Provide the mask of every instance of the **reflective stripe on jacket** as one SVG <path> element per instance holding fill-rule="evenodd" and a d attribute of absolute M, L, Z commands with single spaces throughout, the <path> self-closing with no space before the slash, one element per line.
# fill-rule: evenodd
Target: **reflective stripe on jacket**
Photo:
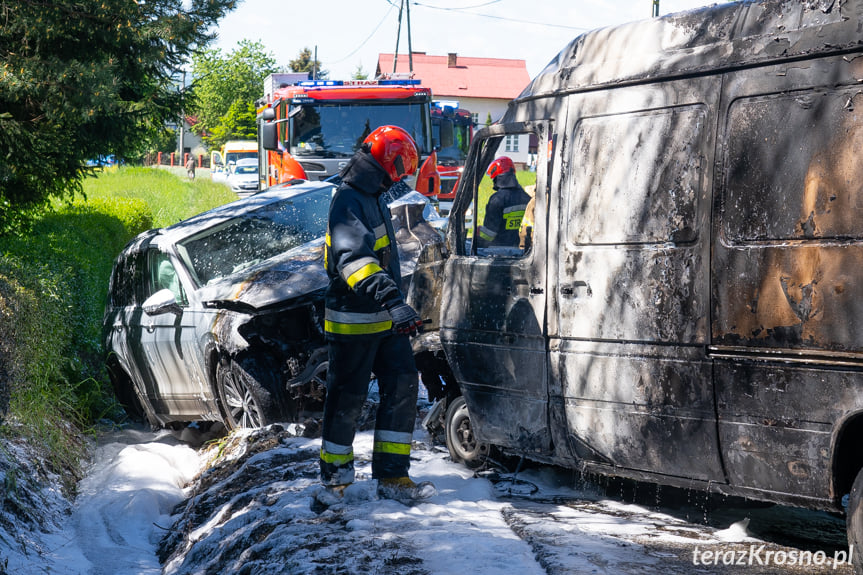
<path fill-rule="evenodd" d="M 343 173 L 343 181 L 336 193 L 331 204 L 325 250 L 325 264 L 330 281 L 325 302 L 325 330 L 328 337 L 380 334 L 388 333 L 392 328 L 392 321 L 386 309 L 402 301 L 399 261 L 390 211 L 379 195 L 386 174 L 370 156 L 360 154 Z"/>

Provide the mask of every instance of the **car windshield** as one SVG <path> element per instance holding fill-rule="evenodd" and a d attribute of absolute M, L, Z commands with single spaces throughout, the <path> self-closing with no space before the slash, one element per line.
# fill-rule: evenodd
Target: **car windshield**
<path fill-rule="evenodd" d="M 234 168 L 234 173 L 239 174 L 256 174 L 258 170 L 257 165 L 253 165 L 249 166 L 245 165 L 239 165 Z"/>
<path fill-rule="evenodd" d="M 329 158 L 348 158 L 352 156 L 369 133 L 379 126 L 389 124 L 400 126 L 409 132 L 417 144 L 421 154 L 426 154 L 425 144 L 427 135 L 426 119 L 429 114 L 428 103 L 376 104 L 356 103 L 346 104 L 302 104 L 291 111 L 292 119 L 290 150 L 293 155 Z"/>
<path fill-rule="evenodd" d="M 199 285 L 205 285 L 221 278 L 241 271 L 261 262 L 325 235 L 332 189 L 327 188 L 272 203 L 236 218 L 230 220 L 178 243 L 178 251 L 193 272 Z"/>

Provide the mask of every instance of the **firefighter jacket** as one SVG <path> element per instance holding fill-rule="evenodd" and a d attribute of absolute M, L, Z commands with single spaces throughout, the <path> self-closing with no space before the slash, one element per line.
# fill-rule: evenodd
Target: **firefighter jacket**
<path fill-rule="evenodd" d="M 361 149 L 341 172 L 342 182 L 331 203 L 325 249 L 325 267 L 330 280 L 325 299 L 325 332 L 328 339 L 342 339 L 360 335 L 383 335 L 391 332 L 392 321 L 387 309 L 403 302 L 398 252 L 389 209 L 381 195 L 391 183 L 383 169 L 368 152 Z"/>
<path fill-rule="evenodd" d="M 531 198 L 518 183 L 514 172 L 510 171 L 500 175 L 494 181 L 494 188 L 496 192 L 492 194 L 486 206 L 485 215 L 482 224 L 479 228 L 479 246 L 510 246 L 517 247 L 519 243 L 519 232 L 526 207 Z"/>

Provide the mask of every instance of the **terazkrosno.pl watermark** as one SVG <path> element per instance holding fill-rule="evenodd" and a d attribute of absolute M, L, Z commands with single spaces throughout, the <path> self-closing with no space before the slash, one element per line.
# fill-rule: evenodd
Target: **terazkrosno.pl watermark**
<path fill-rule="evenodd" d="M 755 566 L 820 567 L 829 567 L 835 569 L 842 565 L 851 565 L 854 553 L 854 546 L 850 545 L 848 551 L 841 550 L 833 552 L 832 556 L 823 551 L 781 550 L 767 549 L 765 545 L 750 545 L 749 548 L 737 549 L 703 549 L 696 546 L 693 551 L 693 565 Z"/>

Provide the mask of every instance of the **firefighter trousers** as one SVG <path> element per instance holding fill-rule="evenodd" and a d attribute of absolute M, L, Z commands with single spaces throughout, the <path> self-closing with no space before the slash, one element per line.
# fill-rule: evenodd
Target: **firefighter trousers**
<path fill-rule="evenodd" d="M 403 335 L 389 334 L 375 337 L 354 336 L 347 340 L 329 341 L 329 360 L 327 378 L 327 395 L 325 400 L 320 465 L 322 483 L 326 485 L 339 485 L 351 483 L 354 479 L 354 461 L 352 445 L 369 387 L 372 371 L 377 377 L 380 401 L 376 417 L 372 463 L 373 477 L 377 479 L 408 476 L 410 449 L 416 414 L 418 378 L 409 338 Z"/>

